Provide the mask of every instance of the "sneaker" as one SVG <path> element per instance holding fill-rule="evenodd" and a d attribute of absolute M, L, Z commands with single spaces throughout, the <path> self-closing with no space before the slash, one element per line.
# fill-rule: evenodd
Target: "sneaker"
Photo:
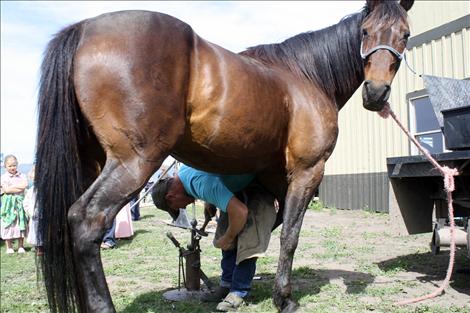
<path fill-rule="evenodd" d="M 13 248 L 7 248 L 6 253 L 9 254 L 13 254 L 15 252 Z"/>
<path fill-rule="evenodd" d="M 18 253 L 22 253 L 21 254 L 26 252 L 24 248 L 22 247 L 21 246 L 18 250 Z"/>
<path fill-rule="evenodd" d="M 105 250 L 112 249 L 116 247 L 113 245 L 111 245 L 105 242 L 104 242 L 101 244 L 101 248 Z"/>
<path fill-rule="evenodd" d="M 228 312 L 237 311 L 237 310 L 240 306 L 244 304 L 244 302 L 243 298 L 239 296 L 234 293 L 229 293 L 222 302 L 220 302 L 217 306 L 216 310 L 219 311 L 224 312 Z"/>
<path fill-rule="evenodd" d="M 223 300 L 228 294 L 230 290 L 228 288 L 220 286 L 219 286 L 215 288 L 213 292 L 207 293 L 202 295 L 201 297 L 201 301 L 204 302 L 219 302 Z"/>

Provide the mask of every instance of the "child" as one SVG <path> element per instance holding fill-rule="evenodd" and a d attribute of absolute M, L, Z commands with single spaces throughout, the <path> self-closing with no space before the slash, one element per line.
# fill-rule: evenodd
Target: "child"
<path fill-rule="evenodd" d="M 26 212 L 30 218 L 28 231 L 27 242 L 31 244 L 35 247 L 36 255 L 41 257 L 43 254 L 42 244 L 39 239 L 38 232 L 38 211 L 35 204 L 36 200 L 36 194 L 35 189 L 33 183 L 34 183 L 35 169 L 35 165 L 34 165 L 28 174 L 29 186 L 26 192 L 25 197 L 23 202 L 24 208 Z"/>
<path fill-rule="evenodd" d="M 7 249 L 6 253 L 10 254 L 14 253 L 12 242 L 13 239 L 18 239 L 18 253 L 25 253 L 23 242 L 27 232 L 27 226 L 28 220 L 27 215 L 23 207 L 24 191 L 29 184 L 25 175 L 17 171 L 18 162 L 16 157 L 12 155 L 7 155 L 4 160 L 4 165 L 7 171 L 6 173 L 1 176 L 1 197 L 0 220 L 0 237 L 6 241 Z"/>

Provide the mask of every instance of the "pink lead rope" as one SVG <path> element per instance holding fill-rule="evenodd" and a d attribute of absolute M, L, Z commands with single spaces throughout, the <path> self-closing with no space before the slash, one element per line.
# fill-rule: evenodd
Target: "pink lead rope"
<path fill-rule="evenodd" d="M 431 155 L 426 149 L 422 147 L 418 141 L 414 138 L 398 119 L 388 103 L 387 103 L 382 110 L 378 114 L 385 119 L 391 116 L 402 130 L 404 131 L 409 138 L 423 154 L 440 172 L 444 179 L 444 187 L 447 194 L 448 212 L 450 223 L 450 229 L 451 239 L 449 263 L 446 276 L 441 286 L 431 293 L 423 296 L 398 302 L 397 303 L 398 305 L 402 305 L 414 303 L 433 298 L 441 294 L 449 283 L 453 270 L 455 255 L 455 229 L 452 193 L 455 189 L 454 176 L 459 175 L 457 169 L 445 166 L 441 166 Z"/>

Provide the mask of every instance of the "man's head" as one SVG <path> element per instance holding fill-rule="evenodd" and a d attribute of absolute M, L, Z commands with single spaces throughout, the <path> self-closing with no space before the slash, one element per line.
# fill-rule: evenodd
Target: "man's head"
<path fill-rule="evenodd" d="M 168 212 L 175 221 L 179 217 L 179 208 L 185 208 L 186 206 L 194 201 L 194 198 L 188 196 L 185 190 L 183 185 L 177 176 L 175 177 L 168 177 L 161 180 L 156 183 L 152 190 L 151 195 L 153 200 L 156 207 L 160 209 Z"/>

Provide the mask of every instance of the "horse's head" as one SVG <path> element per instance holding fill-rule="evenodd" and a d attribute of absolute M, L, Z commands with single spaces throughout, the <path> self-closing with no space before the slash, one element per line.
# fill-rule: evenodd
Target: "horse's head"
<path fill-rule="evenodd" d="M 362 95 L 363 99 L 363 106 L 367 109 L 373 111 L 380 111 L 386 103 L 389 97 L 391 89 L 390 85 L 399 67 L 400 63 L 403 58 L 408 38 L 410 34 L 406 11 L 410 9 L 413 4 L 414 0 L 388 1 L 367 0 L 367 4 L 366 8 L 369 12 L 362 25 L 361 56 L 364 62 L 364 82 Z"/>

